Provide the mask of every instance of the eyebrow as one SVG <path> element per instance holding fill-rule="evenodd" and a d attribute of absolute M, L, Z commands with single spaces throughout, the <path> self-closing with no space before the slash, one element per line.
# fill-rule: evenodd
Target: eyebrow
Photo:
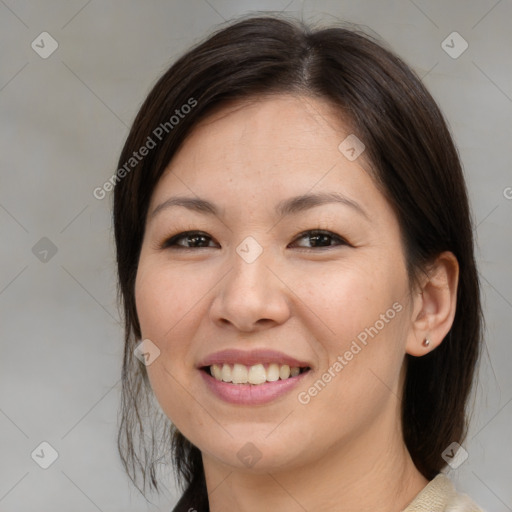
<path fill-rule="evenodd" d="M 275 209 L 276 214 L 283 217 L 292 215 L 312 208 L 321 205 L 332 203 L 341 204 L 351 208 L 364 217 L 369 221 L 370 217 L 360 204 L 353 200 L 339 193 L 333 192 L 322 192 L 305 194 L 289 198 L 278 203 Z M 157 206 L 155 208 L 150 215 L 151 220 L 159 213 L 174 206 L 180 206 L 199 213 L 217 216 L 221 216 L 220 212 L 216 205 L 209 201 L 198 197 L 188 197 L 181 196 L 169 198 Z"/>

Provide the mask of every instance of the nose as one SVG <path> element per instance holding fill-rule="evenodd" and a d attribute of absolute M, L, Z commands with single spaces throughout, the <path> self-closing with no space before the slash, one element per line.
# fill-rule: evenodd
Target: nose
<path fill-rule="evenodd" d="M 248 332 L 261 330 L 284 323 L 290 316 L 290 302 L 289 289 L 280 277 L 273 258 L 267 256 L 265 251 L 254 261 L 248 263 L 235 250 L 230 260 L 231 269 L 220 283 L 215 297 L 210 308 L 210 316 L 213 322 L 224 328 L 228 326 L 239 331 Z"/>

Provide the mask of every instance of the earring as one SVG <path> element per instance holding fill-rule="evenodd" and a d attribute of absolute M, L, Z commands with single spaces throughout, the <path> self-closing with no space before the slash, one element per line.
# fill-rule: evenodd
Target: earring
<path fill-rule="evenodd" d="M 425 338 L 425 339 L 422 344 L 424 345 L 422 346 L 428 347 L 430 344 L 430 340 L 427 338 Z"/>

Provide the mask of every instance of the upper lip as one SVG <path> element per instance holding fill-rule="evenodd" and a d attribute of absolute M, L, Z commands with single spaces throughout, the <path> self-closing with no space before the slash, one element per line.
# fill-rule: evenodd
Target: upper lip
<path fill-rule="evenodd" d="M 233 364 L 237 363 L 249 366 L 260 364 L 267 364 L 274 363 L 282 365 L 286 364 L 292 367 L 311 367 L 311 364 L 305 361 L 302 361 L 278 351 L 267 349 L 257 349 L 249 351 L 244 351 L 237 349 L 226 349 L 209 355 L 198 364 L 199 368 L 210 366 L 214 364 Z"/>

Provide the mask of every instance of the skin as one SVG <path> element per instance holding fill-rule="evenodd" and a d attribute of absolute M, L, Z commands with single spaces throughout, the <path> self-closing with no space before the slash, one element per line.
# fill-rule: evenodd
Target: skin
<path fill-rule="evenodd" d="M 143 336 L 159 347 L 160 355 L 147 369 L 159 405 L 177 427 L 202 453 L 212 512 L 225 510 L 254 511 L 400 511 L 429 483 L 414 466 L 401 436 L 400 403 L 406 353 L 419 357 L 434 349 L 449 331 L 455 314 L 458 265 L 452 253 L 442 253 L 416 288 L 409 285 L 397 217 L 368 174 L 364 154 L 350 162 L 337 147 L 351 133 L 330 104 L 320 99 L 302 96 L 276 95 L 223 106 L 197 125 L 168 166 L 152 195 L 136 281 L 136 303 Z M 196 366 L 206 355 L 228 348 L 272 348 L 309 362 L 312 368 L 299 388 L 269 404 L 256 406 L 227 404 L 208 391 Z M 361 333 L 397 302 L 403 307 L 308 404 L 299 403 L 297 395 L 312 386 Z M 320 205 L 286 217 L 277 217 L 273 207 L 280 201 L 303 193 L 337 192 L 360 204 L 368 218 L 349 206 L 334 203 Z M 205 215 L 176 205 L 151 216 L 155 207 L 176 194 L 204 198 L 218 205 L 219 215 Z M 264 250 L 252 264 L 241 258 L 235 248 L 248 236 L 252 236 Z M 196 242 L 182 238 L 178 246 L 161 248 L 167 238 L 189 230 L 199 230 L 208 236 Z M 255 444 L 262 458 L 249 468 L 236 455 L 248 441 Z M 334 235 L 325 248 L 311 236 L 297 236 L 310 229 L 328 230 L 349 242 L 340 244 Z M 426 336 L 432 341 L 428 347 L 421 345 Z"/>

